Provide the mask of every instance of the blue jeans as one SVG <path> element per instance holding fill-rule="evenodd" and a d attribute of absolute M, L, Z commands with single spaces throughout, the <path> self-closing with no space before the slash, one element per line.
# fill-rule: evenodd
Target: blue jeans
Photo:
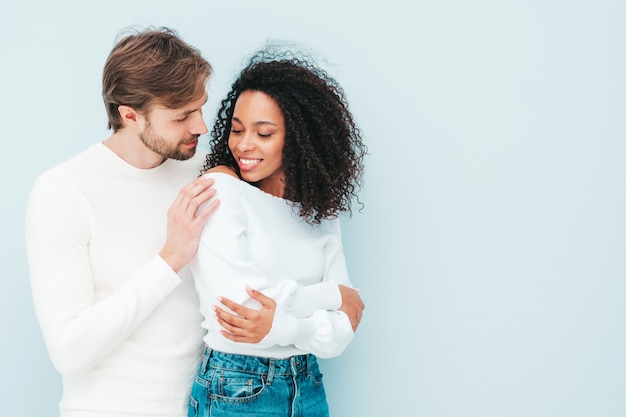
<path fill-rule="evenodd" d="M 191 394 L 188 417 L 230 417 L 234 416 L 275 417 L 329 417 L 329 412 L 321 375 L 315 355 L 300 355 L 285 359 L 277 359 L 222 353 L 205 348 L 202 360 Z"/>

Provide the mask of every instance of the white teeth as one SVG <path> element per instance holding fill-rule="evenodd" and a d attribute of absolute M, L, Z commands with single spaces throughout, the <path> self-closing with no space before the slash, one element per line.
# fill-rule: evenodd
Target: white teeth
<path fill-rule="evenodd" d="M 245 165 L 257 163 L 261 161 L 261 159 L 248 159 L 240 158 L 240 162 Z"/>

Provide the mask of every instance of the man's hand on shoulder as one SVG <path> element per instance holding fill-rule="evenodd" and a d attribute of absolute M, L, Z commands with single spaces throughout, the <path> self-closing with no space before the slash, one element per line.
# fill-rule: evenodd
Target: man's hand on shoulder
<path fill-rule="evenodd" d="M 167 214 L 167 232 L 166 243 L 159 254 L 170 266 L 174 271 L 178 272 L 192 260 L 197 251 L 200 237 L 203 227 L 207 220 L 219 205 L 219 200 L 214 199 L 199 211 L 201 207 L 215 196 L 216 192 L 212 187 L 215 180 L 200 177 L 183 188 L 174 201 Z"/>

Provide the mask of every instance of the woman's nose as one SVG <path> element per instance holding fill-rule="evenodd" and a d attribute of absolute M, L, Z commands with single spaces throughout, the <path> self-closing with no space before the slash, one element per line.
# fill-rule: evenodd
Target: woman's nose
<path fill-rule="evenodd" d="M 240 151 L 246 151 L 252 149 L 253 145 L 253 141 L 249 134 L 248 133 L 244 133 L 241 137 L 241 138 L 237 146 Z"/>

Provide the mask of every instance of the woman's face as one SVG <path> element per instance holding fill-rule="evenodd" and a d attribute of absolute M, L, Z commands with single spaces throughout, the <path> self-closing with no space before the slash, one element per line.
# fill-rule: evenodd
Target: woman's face
<path fill-rule="evenodd" d="M 282 152 L 284 144 L 285 134 L 284 118 L 281 111 L 272 98 L 261 92 L 248 90 L 241 93 L 235 104 L 232 120 L 232 125 L 228 140 L 228 144 L 232 154 L 239 167 L 241 176 L 246 182 L 257 183 L 259 188 L 278 197 L 282 197 L 284 193 L 284 171 L 282 161 Z"/>

